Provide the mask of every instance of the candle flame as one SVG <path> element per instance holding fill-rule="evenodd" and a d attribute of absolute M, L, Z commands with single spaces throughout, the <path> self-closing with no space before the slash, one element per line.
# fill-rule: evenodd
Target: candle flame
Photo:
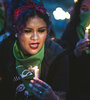
<path fill-rule="evenodd" d="M 90 24 L 86 27 L 85 34 L 85 39 L 88 39 L 88 33 L 90 28 Z"/>
<path fill-rule="evenodd" d="M 38 69 L 38 66 L 34 66 L 33 69 L 36 70 Z"/>
<path fill-rule="evenodd" d="M 34 66 L 33 68 L 35 71 L 35 78 L 39 78 L 39 70 L 38 66 Z"/>
<path fill-rule="evenodd" d="M 79 0 L 74 0 L 74 3 L 77 3 L 78 1 Z"/>
<path fill-rule="evenodd" d="M 90 24 L 85 28 L 88 30 L 90 29 Z"/>

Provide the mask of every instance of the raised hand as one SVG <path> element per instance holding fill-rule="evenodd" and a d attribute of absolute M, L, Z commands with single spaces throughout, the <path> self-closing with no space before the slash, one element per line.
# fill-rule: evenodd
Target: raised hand
<path fill-rule="evenodd" d="M 89 47 L 88 47 L 90 44 L 90 40 L 88 39 L 80 39 L 82 40 L 78 41 L 74 50 L 74 51 L 75 56 L 81 56 L 83 51 L 87 50 Z"/>

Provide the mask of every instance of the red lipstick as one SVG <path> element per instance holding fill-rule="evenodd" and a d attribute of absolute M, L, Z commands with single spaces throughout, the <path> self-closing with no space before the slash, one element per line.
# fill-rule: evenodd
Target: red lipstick
<path fill-rule="evenodd" d="M 39 46 L 39 42 L 35 43 L 30 43 L 30 48 L 33 49 L 37 49 Z"/>

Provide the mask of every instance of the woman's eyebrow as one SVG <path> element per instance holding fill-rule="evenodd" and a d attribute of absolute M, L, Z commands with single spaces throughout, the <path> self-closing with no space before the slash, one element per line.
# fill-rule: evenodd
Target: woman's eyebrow
<path fill-rule="evenodd" d="M 31 29 L 33 28 L 25 27 L 25 29 Z"/>
<path fill-rule="evenodd" d="M 45 27 L 41 27 L 38 29 L 48 28 L 46 26 Z"/>

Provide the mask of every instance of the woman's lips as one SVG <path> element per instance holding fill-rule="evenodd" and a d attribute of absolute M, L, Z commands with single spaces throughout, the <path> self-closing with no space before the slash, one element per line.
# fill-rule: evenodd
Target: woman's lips
<path fill-rule="evenodd" d="M 30 46 L 31 49 L 37 49 L 39 47 L 39 43 L 31 43 Z"/>

